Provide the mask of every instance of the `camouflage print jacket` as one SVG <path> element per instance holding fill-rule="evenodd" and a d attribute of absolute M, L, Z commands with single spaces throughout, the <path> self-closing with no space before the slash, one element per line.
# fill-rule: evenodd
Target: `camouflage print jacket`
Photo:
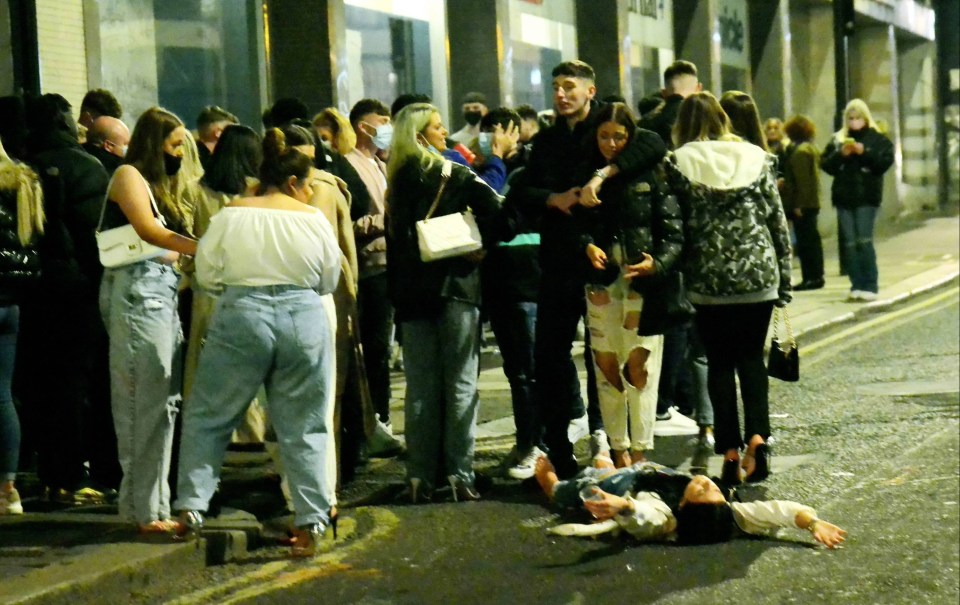
<path fill-rule="evenodd" d="M 774 300 L 783 305 L 791 301 L 790 286 L 791 254 L 788 229 L 776 184 L 776 158 L 757 147 L 741 141 L 699 141 L 686 144 L 668 156 L 666 166 L 668 182 L 680 201 L 684 221 L 685 243 L 682 267 L 690 300 L 696 304 L 752 303 Z"/>

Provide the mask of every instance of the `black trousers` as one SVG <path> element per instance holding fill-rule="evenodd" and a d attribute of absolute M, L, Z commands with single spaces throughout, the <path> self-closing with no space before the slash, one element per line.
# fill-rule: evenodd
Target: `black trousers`
<path fill-rule="evenodd" d="M 391 395 L 389 362 L 393 316 L 393 309 L 389 299 L 387 272 L 359 279 L 358 297 L 359 328 L 365 366 L 373 407 L 383 423 L 389 422 L 389 404 Z"/>
<path fill-rule="evenodd" d="M 722 454 L 731 449 L 741 449 L 753 435 L 759 435 L 766 441 L 770 434 L 768 391 L 769 383 L 763 356 L 764 345 L 773 307 L 773 301 L 757 303 L 710 305 L 696 305 L 696 324 L 708 359 L 708 389 L 714 411 L 715 453 Z M 739 376 L 744 413 L 744 429 L 741 437 L 737 401 L 736 380 Z"/>
<path fill-rule="evenodd" d="M 576 335 L 577 325 L 585 312 L 585 295 L 582 281 L 570 278 L 568 267 L 548 268 L 544 266 L 538 301 L 534 358 L 538 395 L 538 408 L 544 431 L 543 441 L 549 452 L 549 456 L 561 478 L 569 478 L 578 471 L 573 455 L 573 447 L 568 437 L 568 426 L 571 420 L 582 416 L 585 412 L 577 370 L 572 357 L 572 345 Z M 591 356 L 584 354 L 588 378 L 588 389 L 596 393 L 595 375 Z M 602 427 L 599 414 L 590 415 L 591 431 Z M 594 407 L 599 412 L 598 402 Z M 589 342 L 585 349 L 589 353 Z"/>
<path fill-rule="evenodd" d="M 796 245 L 796 251 L 800 261 L 803 281 L 815 281 L 824 279 L 824 256 L 822 242 L 817 226 L 819 209 L 803 209 L 801 217 L 791 216 L 797 240 Z"/>

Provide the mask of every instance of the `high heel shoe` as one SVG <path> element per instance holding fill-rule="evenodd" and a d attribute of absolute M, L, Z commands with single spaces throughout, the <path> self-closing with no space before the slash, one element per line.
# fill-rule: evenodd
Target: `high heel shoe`
<path fill-rule="evenodd" d="M 337 508 L 333 507 L 330 511 L 329 516 L 329 526 L 332 530 L 333 540 L 336 541 L 337 537 L 337 529 L 339 516 L 339 512 Z"/>
<path fill-rule="evenodd" d="M 772 454 L 768 444 L 762 443 L 754 448 L 753 456 L 755 463 L 753 472 L 746 476 L 746 482 L 751 483 L 756 483 L 764 480 L 770 475 L 770 462 Z"/>
<path fill-rule="evenodd" d="M 453 502 L 462 502 L 476 501 L 480 500 L 481 496 L 474 486 L 468 484 L 454 474 L 447 477 L 451 487 Z"/>
<path fill-rule="evenodd" d="M 175 522 L 176 526 L 175 532 L 178 537 L 189 539 L 199 539 L 204 525 L 204 517 L 200 511 L 192 510 L 185 510 L 180 513 L 178 520 Z"/>
<path fill-rule="evenodd" d="M 722 467 L 720 481 L 725 485 L 733 487 L 741 485 L 742 481 L 742 478 L 740 474 L 740 460 L 736 459 L 732 459 L 728 460 L 725 460 Z"/>

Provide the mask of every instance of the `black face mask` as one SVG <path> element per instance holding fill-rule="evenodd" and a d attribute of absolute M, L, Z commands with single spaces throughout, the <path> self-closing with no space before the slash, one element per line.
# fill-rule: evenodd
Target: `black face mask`
<path fill-rule="evenodd" d="M 177 174 L 180 169 L 182 162 L 182 158 L 177 156 L 172 155 L 164 151 L 164 162 L 165 172 L 167 176 L 171 177 Z"/>
<path fill-rule="evenodd" d="M 481 112 L 477 111 L 470 111 L 468 112 L 464 112 L 463 116 L 467 123 L 471 126 L 476 126 L 481 120 L 482 116 Z"/>

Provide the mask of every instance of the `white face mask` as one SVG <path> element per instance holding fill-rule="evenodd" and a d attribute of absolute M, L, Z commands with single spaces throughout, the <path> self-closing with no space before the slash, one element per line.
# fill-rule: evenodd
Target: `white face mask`
<path fill-rule="evenodd" d="M 393 124 L 388 123 L 375 127 L 365 122 L 364 123 L 365 125 L 375 130 L 375 134 L 371 136 L 373 144 L 380 150 L 388 150 L 392 142 L 393 130 Z"/>

